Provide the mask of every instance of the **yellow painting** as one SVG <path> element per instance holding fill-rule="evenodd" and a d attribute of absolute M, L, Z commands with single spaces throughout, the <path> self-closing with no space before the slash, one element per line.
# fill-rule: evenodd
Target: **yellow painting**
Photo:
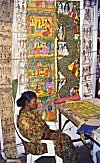
<path fill-rule="evenodd" d="M 36 16 L 32 15 L 31 16 L 27 16 L 27 30 L 28 34 L 32 35 L 34 37 L 41 37 L 39 38 L 46 37 L 51 37 L 53 32 L 53 22 L 52 17 L 46 16 L 47 17 L 42 16 L 44 17 L 40 16 Z"/>

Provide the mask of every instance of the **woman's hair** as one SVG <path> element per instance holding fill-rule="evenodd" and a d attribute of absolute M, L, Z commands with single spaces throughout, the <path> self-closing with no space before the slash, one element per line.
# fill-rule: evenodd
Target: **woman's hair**
<path fill-rule="evenodd" d="M 37 97 L 36 93 L 35 93 L 31 91 L 27 91 L 23 93 L 22 93 L 21 97 L 17 100 L 17 106 L 20 107 L 24 107 L 26 103 L 26 102 L 30 102 L 33 98 L 37 98 Z"/>

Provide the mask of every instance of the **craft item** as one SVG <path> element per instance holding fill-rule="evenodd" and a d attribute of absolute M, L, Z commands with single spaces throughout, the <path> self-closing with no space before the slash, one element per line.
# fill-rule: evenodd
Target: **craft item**
<path fill-rule="evenodd" d="M 80 100 L 80 96 L 78 95 L 72 95 L 74 96 L 69 96 L 56 99 L 55 99 L 54 103 L 56 104 L 63 103 L 69 101 L 76 101 Z"/>
<path fill-rule="evenodd" d="M 0 46 L 0 94 L 1 92 L 0 101 L 1 117 L 1 121 L 2 135 L 1 135 L 3 142 L 3 148 L 5 155 L 6 158 L 18 158 L 16 144 L 14 124 L 13 104 L 12 97 L 12 88 L 11 84 L 12 76 L 12 32 L 11 34 L 12 28 L 13 12 L 13 8 L 14 6 L 13 1 L 9 1 L 3 0 L 5 1 L 0 2 L 0 14 L 2 15 L 0 18 L 1 27 L 0 41 L 1 39 Z"/>
<path fill-rule="evenodd" d="M 79 2 L 57 1 L 57 11 L 58 29 L 58 36 L 57 34 L 58 42 L 57 41 L 58 45 L 57 51 L 58 59 L 57 61 L 58 63 L 58 72 L 59 72 L 63 75 L 65 79 L 62 85 L 62 86 L 58 92 L 60 97 L 62 97 L 69 96 L 71 91 L 72 90 L 74 86 L 78 85 L 79 82 L 78 78 L 79 74 L 79 60 L 80 50 L 79 45 L 80 47 L 80 43 L 79 39 L 80 35 L 79 30 L 80 32 L 79 25 L 80 21 L 79 19 L 80 13 L 79 6 Z M 58 89 L 61 84 L 61 80 L 60 83 L 58 80 Z M 77 63 L 76 65 L 76 61 L 77 59 Z"/>

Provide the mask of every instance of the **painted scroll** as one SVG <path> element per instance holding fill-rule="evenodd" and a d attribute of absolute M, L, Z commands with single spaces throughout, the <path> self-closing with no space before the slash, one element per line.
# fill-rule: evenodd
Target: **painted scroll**
<path fill-rule="evenodd" d="M 82 93 L 83 99 L 89 99 L 93 98 L 93 85 L 92 81 L 93 77 L 92 71 L 93 59 L 93 21 L 94 23 L 93 16 L 94 18 L 93 14 L 94 14 L 93 8 L 89 7 L 85 7 L 85 12 L 84 16 L 83 27 L 82 32 L 83 30 L 82 39 L 82 61 L 83 59 L 82 68 Z"/>
<path fill-rule="evenodd" d="M 12 84 L 11 86 L 12 78 L 12 31 L 13 11 L 13 1 L 10 1 L 6 0 L 4 1 L 0 1 L 0 16 L 1 14 L 0 21 L 0 94 L 1 92 L 0 99 L 0 109 L 1 119 L 2 131 L 3 149 L 0 149 L 3 151 L 2 153 L 3 156 L 5 155 L 6 158 L 17 158 L 17 152 L 15 140 L 15 136 L 14 121 L 13 111 L 12 92 Z"/>
<path fill-rule="evenodd" d="M 51 98 L 56 96 L 56 69 L 55 62 L 56 64 L 55 51 L 55 40 L 56 32 L 55 27 L 56 23 L 55 10 L 55 4 L 54 0 L 50 1 L 36 1 L 32 0 L 34 1 L 27 1 L 26 16 L 26 47 L 27 67 L 28 91 L 29 90 L 35 91 L 37 95 L 40 102 L 39 110 L 40 109 L 41 109 L 44 104 L 48 102 Z M 55 108 L 53 103 L 51 107 L 46 109 L 44 115 L 45 113 L 45 120 L 48 121 L 55 121 L 56 119 L 56 113 Z M 55 114 L 54 115 L 54 116 L 51 115 Z"/>
<path fill-rule="evenodd" d="M 58 58 L 57 56 L 58 68 L 58 74 L 59 78 L 58 83 L 58 92 L 60 97 L 64 97 L 67 96 L 74 94 L 79 94 L 79 69 L 80 51 L 80 2 L 78 1 L 71 1 L 65 0 L 67 1 L 62 1 L 58 0 L 57 3 L 57 10 L 58 28 L 58 34 L 57 38 L 58 48 L 57 52 Z"/>

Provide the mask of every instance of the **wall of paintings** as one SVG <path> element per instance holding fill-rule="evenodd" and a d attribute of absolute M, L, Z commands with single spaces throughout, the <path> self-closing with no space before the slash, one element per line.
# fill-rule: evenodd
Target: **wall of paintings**
<path fill-rule="evenodd" d="M 94 89 L 96 73 L 95 75 L 96 67 L 95 68 L 96 59 L 96 44 L 94 47 L 94 43 L 96 40 L 96 25 L 94 26 L 95 22 L 96 12 L 96 6 L 87 6 L 83 2 L 83 0 L 79 1 L 57 0 L 44 0 L 40 1 L 32 0 L 2 0 L 0 3 L 0 25 L 1 23 L 0 30 L 0 81 L 1 101 L 0 105 L 1 111 L 1 120 L 3 140 L 2 148 L 4 148 L 6 157 L 11 158 L 17 158 L 17 154 L 15 140 L 14 130 L 13 117 L 13 113 L 19 111 L 16 105 L 15 100 L 20 96 L 23 91 L 30 90 L 35 91 L 38 97 L 39 105 L 38 109 L 41 110 L 44 104 L 48 102 L 52 97 L 63 97 L 75 94 L 80 94 L 81 99 L 89 99 L 94 97 L 95 87 Z M 52 105 L 47 108 L 44 113 L 44 117 L 46 121 L 57 121 L 57 114 L 55 109 L 55 105 L 53 102 Z M 12 100 L 14 97 L 14 106 Z M 11 85 L 13 80 L 13 86 Z"/>
<path fill-rule="evenodd" d="M 51 99 L 52 97 L 56 97 L 57 87 L 57 76 L 56 71 L 57 73 L 56 66 L 55 48 L 56 28 L 56 22 L 55 5 L 55 1 L 51 1 L 49 4 L 49 1 L 39 1 L 39 3 L 38 3 L 34 1 L 20 1 L 20 4 L 17 0 L 15 1 L 14 16 L 14 28 L 13 40 L 18 40 L 16 41 L 16 45 L 15 47 L 15 42 L 13 42 L 13 68 L 15 72 L 13 76 L 14 79 L 18 78 L 18 89 L 16 93 L 17 94 L 16 98 L 20 96 L 23 91 L 30 90 L 35 91 L 38 97 L 38 101 L 40 102 L 39 109 L 41 109 L 45 103 Z M 46 120 L 55 121 L 57 117 L 55 108 L 54 103 L 50 107 L 46 109 L 45 116 L 44 116 Z M 16 73 L 16 69 L 18 70 Z"/>

